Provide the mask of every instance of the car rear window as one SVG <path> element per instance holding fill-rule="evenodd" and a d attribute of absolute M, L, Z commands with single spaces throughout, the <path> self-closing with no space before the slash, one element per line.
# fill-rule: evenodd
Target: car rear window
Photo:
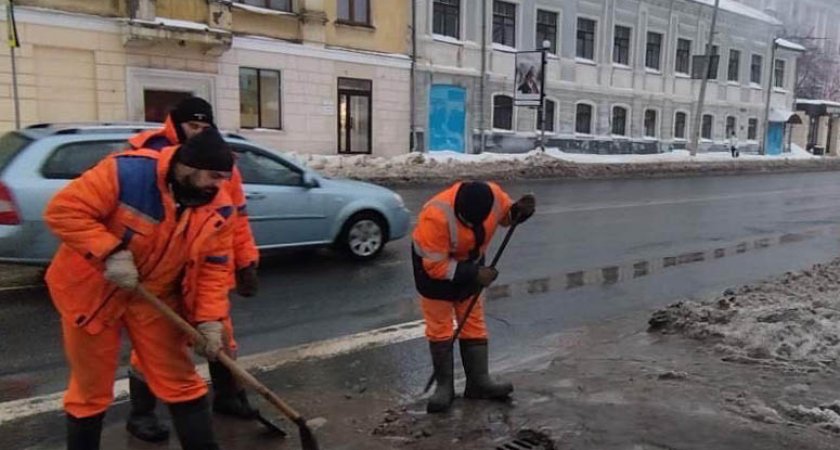
<path fill-rule="evenodd" d="M 20 151 L 33 141 L 33 140 L 15 132 L 9 132 L 0 137 L 0 172 L 2 172 L 5 168 Z"/>
<path fill-rule="evenodd" d="M 95 165 L 109 154 L 127 149 L 129 144 L 124 140 L 114 140 L 110 141 L 101 140 L 97 141 L 83 141 L 66 144 L 56 148 L 44 164 L 42 168 L 42 175 L 48 179 L 74 179 Z"/>

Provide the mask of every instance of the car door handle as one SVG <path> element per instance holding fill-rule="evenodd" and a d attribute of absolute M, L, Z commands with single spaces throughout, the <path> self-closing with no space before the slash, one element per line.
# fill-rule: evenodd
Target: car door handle
<path fill-rule="evenodd" d="M 246 193 L 245 197 L 247 201 L 248 200 L 262 200 L 266 198 L 266 195 L 261 193 Z"/>

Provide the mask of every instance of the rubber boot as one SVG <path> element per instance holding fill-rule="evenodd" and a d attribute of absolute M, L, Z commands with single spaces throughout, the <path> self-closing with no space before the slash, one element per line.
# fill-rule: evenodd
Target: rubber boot
<path fill-rule="evenodd" d="M 513 390 L 512 384 L 505 382 L 497 383 L 490 378 L 488 368 L 488 345 L 487 340 L 470 340 L 460 339 L 461 356 L 466 376 L 466 386 L 463 398 L 474 399 L 482 399 L 503 401 L 508 399 Z"/>
<path fill-rule="evenodd" d="M 99 450 L 103 419 L 105 415 L 105 412 L 95 416 L 84 418 L 77 418 L 67 414 L 66 418 L 67 432 L 67 450 Z"/>
<path fill-rule="evenodd" d="M 427 413 L 443 413 L 449 410 L 454 398 L 454 391 L 453 358 L 452 345 L 448 340 L 443 342 L 429 342 L 430 349 L 434 370 L 434 375 L 436 383 L 436 387 L 433 394 L 429 399 L 427 405 Z"/>
<path fill-rule="evenodd" d="M 260 412 L 250 405 L 246 391 L 239 386 L 230 370 L 218 361 L 210 361 L 208 365 L 213 388 L 213 412 L 220 414 L 248 420 L 255 420 Z"/>
<path fill-rule="evenodd" d="M 220 448 L 215 438 L 213 430 L 210 409 L 206 395 L 197 399 L 186 402 L 169 404 L 170 413 L 182 450 L 219 450 Z"/>
<path fill-rule="evenodd" d="M 163 425 L 159 420 L 155 412 L 157 400 L 145 381 L 140 378 L 133 372 L 129 370 L 129 389 L 131 409 L 129 415 L 126 425 L 126 429 L 130 434 L 139 439 L 148 442 L 162 442 L 168 440 L 170 432 L 167 426 Z"/>

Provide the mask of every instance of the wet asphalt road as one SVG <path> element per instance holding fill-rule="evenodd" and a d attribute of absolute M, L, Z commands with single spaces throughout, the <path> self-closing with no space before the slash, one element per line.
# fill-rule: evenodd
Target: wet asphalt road
<path fill-rule="evenodd" d="M 514 286 L 512 294 L 497 293 L 488 307 L 495 364 L 506 367 L 520 366 L 528 351 L 523 352 L 545 335 L 634 311 L 656 308 L 682 296 L 698 296 L 834 258 L 840 249 L 840 233 L 833 227 L 840 212 L 840 176 L 830 173 L 647 180 L 509 182 L 504 187 L 514 196 L 534 191 L 539 201 L 538 215 L 518 232 L 501 262 L 499 284 Z M 261 293 L 256 299 L 236 299 L 234 315 L 238 339 L 244 355 L 350 334 L 419 319 L 411 277 L 409 240 L 392 242 L 378 261 L 363 266 L 326 252 L 298 252 L 266 258 L 261 269 Z M 60 391 L 67 377 L 56 314 L 43 292 L 0 293 L 0 355 L 0 402 Z M 368 370 L 390 372 L 399 392 L 425 378 L 428 368 L 422 345 L 400 345 L 401 351 L 375 357 Z M 399 190 L 414 213 L 438 187 L 425 186 Z M 523 288 L 533 294 L 521 295 Z"/>

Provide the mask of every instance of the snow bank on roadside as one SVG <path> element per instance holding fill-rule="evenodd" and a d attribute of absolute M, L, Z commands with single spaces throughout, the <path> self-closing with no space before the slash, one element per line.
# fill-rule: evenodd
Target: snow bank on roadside
<path fill-rule="evenodd" d="M 681 302 L 656 312 L 650 320 L 651 329 L 669 333 L 679 333 L 698 340 L 709 342 L 732 361 L 748 363 L 765 363 L 792 367 L 825 368 L 835 365 L 840 358 L 840 258 L 827 264 L 817 265 L 808 270 L 792 273 L 752 286 L 745 286 L 735 290 L 729 290 L 722 295 L 705 302 Z"/>
<path fill-rule="evenodd" d="M 330 176 L 364 179 L 391 179 L 422 180 L 433 176 L 437 178 L 498 176 L 500 172 L 521 172 L 527 174 L 546 172 L 565 174 L 582 170 L 612 173 L 630 170 L 645 170 L 662 164 L 687 165 L 699 163 L 729 163 L 735 165 L 741 161 L 775 163 L 796 160 L 820 159 L 797 147 L 792 152 L 779 156 L 743 155 L 735 160 L 726 152 L 702 153 L 693 157 L 687 151 L 681 150 L 666 153 L 645 155 L 601 155 L 566 153 L 554 148 L 544 151 L 536 150 L 519 154 L 486 153 L 477 155 L 468 155 L 451 151 L 424 153 L 410 153 L 388 158 L 370 155 L 324 155 L 291 153 L 287 155 L 315 170 Z"/>

